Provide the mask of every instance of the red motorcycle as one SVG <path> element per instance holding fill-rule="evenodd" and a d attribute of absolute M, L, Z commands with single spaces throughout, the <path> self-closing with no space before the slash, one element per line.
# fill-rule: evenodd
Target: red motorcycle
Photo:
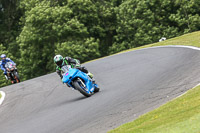
<path fill-rule="evenodd" d="M 15 65 L 16 64 L 14 64 L 11 62 L 7 62 L 5 65 L 6 71 L 7 69 L 7 74 L 9 78 L 10 79 L 12 84 L 17 83 L 21 82 L 20 81 L 19 75 L 18 74 L 17 69 Z"/>

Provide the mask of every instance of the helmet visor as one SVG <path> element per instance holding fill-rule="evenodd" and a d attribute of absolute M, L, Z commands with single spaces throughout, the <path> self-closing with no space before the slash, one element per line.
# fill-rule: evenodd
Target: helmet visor
<path fill-rule="evenodd" d="M 59 66 L 61 66 L 63 62 L 63 60 L 59 60 L 61 61 L 57 61 L 56 64 Z"/>

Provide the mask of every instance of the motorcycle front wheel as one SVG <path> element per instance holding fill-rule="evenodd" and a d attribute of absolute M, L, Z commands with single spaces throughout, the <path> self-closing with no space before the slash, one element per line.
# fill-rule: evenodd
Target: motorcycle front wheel
<path fill-rule="evenodd" d="M 14 72 L 14 77 L 17 83 L 21 82 L 20 81 L 19 76 L 17 72 Z"/>
<path fill-rule="evenodd" d="M 88 92 L 86 87 L 84 83 L 78 80 L 76 80 L 76 82 L 75 80 L 73 84 L 76 89 L 82 94 L 87 97 L 89 97 L 93 94 L 90 92 Z M 80 78 L 80 80 L 81 80 L 81 79 Z"/>

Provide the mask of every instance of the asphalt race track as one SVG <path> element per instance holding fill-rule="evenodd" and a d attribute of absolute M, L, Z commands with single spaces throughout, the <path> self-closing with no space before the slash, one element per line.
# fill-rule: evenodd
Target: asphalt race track
<path fill-rule="evenodd" d="M 59 77 L 56 73 L 53 73 L 30 80 L 25 81 L 15 85 L 11 85 L 0 89 L 6 93 L 6 98 L 0 109 L 0 132 L 3 133 L 104 133 L 122 124 L 136 119 L 138 116 L 156 108 L 170 100 L 182 94 L 199 83 L 200 81 L 200 51 L 188 48 L 178 47 L 158 47 L 156 48 L 152 48 L 127 52 L 128 53 L 119 54 L 104 58 L 84 64 L 95 76 L 97 82 L 101 88 L 100 92 L 88 98 L 86 98 L 77 91 L 72 90 L 62 83 Z"/>

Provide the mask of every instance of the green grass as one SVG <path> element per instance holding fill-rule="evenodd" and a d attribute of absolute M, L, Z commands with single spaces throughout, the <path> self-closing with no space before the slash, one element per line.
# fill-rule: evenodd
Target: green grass
<path fill-rule="evenodd" d="M 200 47 L 200 31 L 196 31 L 198 32 L 195 32 L 187 34 L 174 38 L 165 40 L 165 41 L 160 42 L 147 45 L 146 45 L 139 47 L 126 50 L 125 50 L 121 52 L 115 54 L 123 53 L 129 51 L 137 50 L 139 49 L 158 46 L 174 45 L 180 45 L 191 46 Z M 101 59 L 101 58 L 105 58 L 106 57 L 102 57 L 100 58 L 99 58 L 85 62 L 82 64 L 86 63 Z"/>
<path fill-rule="evenodd" d="M 163 133 L 196 133 L 200 132 L 200 86 L 199 86 L 195 88 L 190 90 L 184 95 L 172 101 L 171 101 L 157 109 L 153 111 L 139 117 L 139 118 L 132 122 L 123 125 L 109 132 L 112 133 Z"/>
<path fill-rule="evenodd" d="M 175 99 L 156 109 L 152 111 L 141 116 L 133 122 L 127 123 L 113 130 L 109 131 L 109 133 L 200 133 L 200 86 L 195 87 L 197 88 L 190 89 L 187 93 L 180 97 Z M 156 46 L 175 45 L 184 45 L 191 46 L 200 47 L 200 32 L 195 32 L 188 34 L 178 37 L 161 42 L 148 45 L 137 48 L 131 49 L 132 50 Z M 129 51 L 131 50 L 126 50 Z"/>
<path fill-rule="evenodd" d="M 179 45 L 190 46 L 200 47 L 200 31 L 196 31 L 198 32 L 195 32 L 183 35 L 175 38 L 169 39 L 164 41 L 151 44 L 135 48 L 124 51 L 121 52 L 131 51 L 133 50 L 145 48 L 157 46 L 175 45 Z"/>

